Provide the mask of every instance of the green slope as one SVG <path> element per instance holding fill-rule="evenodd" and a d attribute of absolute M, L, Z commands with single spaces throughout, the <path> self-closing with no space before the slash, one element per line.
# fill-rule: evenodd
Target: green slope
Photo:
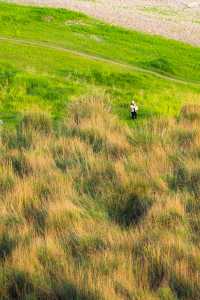
<path fill-rule="evenodd" d="M 186 79 L 199 81 L 200 75 L 200 47 L 199 49 L 173 41 L 167 40 L 163 38 L 154 37 L 108 25 L 79 13 L 72 12 L 61 9 L 22 7 L 12 5 L 1 4 L 0 15 L 0 31 L 2 35 L 12 36 L 49 42 L 57 44 L 66 47 L 90 53 L 94 53 L 101 56 L 123 61 L 128 63 L 171 74 Z"/>
<path fill-rule="evenodd" d="M 90 93 L 94 90 L 103 90 L 110 95 L 114 110 L 125 121 L 129 121 L 128 104 L 134 94 L 140 106 L 141 118 L 162 114 L 167 115 L 176 115 L 184 103 L 198 101 L 200 90 L 200 85 L 198 81 L 200 77 L 199 63 L 200 59 L 200 49 L 189 46 L 181 43 L 126 30 L 105 24 L 81 14 L 59 9 L 25 7 L 0 3 L 0 112 L 3 119 L 15 119 L 22 111 L 38 106 L 51 112 L 55 118 L 60 118 L 65 112 L 65 108 L 70 100 L 80 95 Z M 155 75 L 164 74 L 163 78 Z M 176 81 L 181 79 L 185 83 Z"/>

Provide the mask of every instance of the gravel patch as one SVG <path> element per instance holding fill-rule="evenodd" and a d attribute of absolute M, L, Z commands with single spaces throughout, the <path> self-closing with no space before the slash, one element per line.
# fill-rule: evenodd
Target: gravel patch
<path fill-rule="evenodd" d="M 108 0 L 32 0 L 11 0 L 8 2 L 15 2 L 25 4 L 59 7 L 67 8 L 83 12 L 87 14 L 111 23 L 122 26 L 157 35 L 162 35 L 174 39 L 183 41 L 195 45 L 200 45 L 200 0 L 195 1 L 187 0 Z"/>

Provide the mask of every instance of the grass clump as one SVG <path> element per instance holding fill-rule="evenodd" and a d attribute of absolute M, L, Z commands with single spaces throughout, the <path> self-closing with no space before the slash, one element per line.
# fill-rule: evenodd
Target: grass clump
<path fill-rule="evenodd" d="M 15 244 L 14 240 L 10 237 L 9 236 L 9 235 L 5 233 L 1 233 L 0 238 L 0 260 L 6 259 L 7 255 L 8 257 L 10 253 L 11 253 L 13 249 Z"/>
<path fill-rule="evenodd" d="M 52 119 L 46 113 L 38 112 L 32 113 L 34 112 L 30 113 L 29 113 L 24 116 L 20 124 L 21 127 L 20 132 L 25 130 L 29 131 L 30 130 L 34 130 L 41 134 L 45 136 L 46 135 L 50 134 L 52 130 Z"/>

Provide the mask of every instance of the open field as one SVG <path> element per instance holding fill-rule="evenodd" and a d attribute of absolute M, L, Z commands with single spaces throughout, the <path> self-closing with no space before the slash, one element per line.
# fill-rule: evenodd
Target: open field
<path fill-rule="evenodd" d="M 130 101 L 134 95 L 141 109 L 140 111 L 141 119 L 151 116 L 159 115 L 172 116 L 177 115 L 182 105 L 199 101 L 200 85 L 199 81 L 200 75 L 200 49 L 176 42 L 141 34 L 108 25 L 80 14 L 62 10 L 22 7 L 0 3 L 0 40 L 1 90 L 0 94 L 1 104 L 1 118 L 5 120 L 15 120 L 24 111 L 36 106 L 51 112 L 56 119 L 62 117 L 69 102 L 80 95 L 87 94 L 94 90 L 102 90 L 110 96 L 113 108 L 122 120 L 129 122 L 129 115 L 128 111 Z"/>
<path fill-rule="evenodd" d="M 162 35 L 196 45 L 200 46 L 200 1 L 198 0 L 153 0 L 109 0 L 111 1 L 103 0 L 88 1 L 72 0 L 10 0 L 10 2 L 14 2 L 47 6 L 62 7 L 84 12 L 90 15 L 108 22 L 157 35 Z"/>

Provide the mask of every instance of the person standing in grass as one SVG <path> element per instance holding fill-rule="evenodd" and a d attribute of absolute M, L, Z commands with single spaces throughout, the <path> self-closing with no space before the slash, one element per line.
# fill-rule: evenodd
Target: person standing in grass
<path fill-rule="evenodd" d="M 137 115 L 138 107 L 135 102 L 136 101 L 132 101 L 130 106 L 131 116 L 132 119 L 137 119 Z"/>

